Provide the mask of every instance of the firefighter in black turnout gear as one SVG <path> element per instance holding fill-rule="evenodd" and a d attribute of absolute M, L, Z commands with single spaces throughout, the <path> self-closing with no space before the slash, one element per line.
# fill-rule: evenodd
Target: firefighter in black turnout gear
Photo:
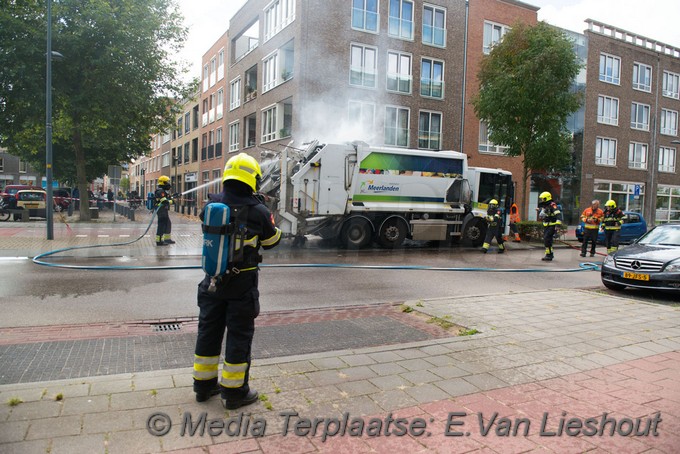
<path fill-rule="evenodd" d="M 198 305 L 200 309 L 198 331 L 194 360 L 193 385 L 197 401 L 202 402 L 219 393 L 226 409 L 235 409 L 258 401 L 258 392 L 249 388 L 249 371 L 251 363 L 251 348 L 254 332 L 254 322 L 260 311 L 258 284 L 258 265 L 262 259 L 258 248 L 268 249 L 275 247 L 281 239 L 281 232 L 275 225 L 273 216 L 268 209 L 256 196 L 262 174 L 258 163 L 252 156 L 242 153 L 233 157 L 226 163 L 223 175 L 223 191 L 218 194 L 211 194 L 209 203 L 220 202 L 230 207 L 230 218 L 240 226 L 245 225 L 245 236 L 242 243 L 242 253 L 234 253 L 239 258 L 229 265 L 230 272 L 217 278 L 215 285 L 211 287 L 211 277 L 207 274 L 198 287 Z M 226 327 L 227 334 L 222 373 L 218 381 L 219 358 Z M 203 220 L 206 212 L 205 207 L 199 216 Z"/>
<path fill-rule="evenodd" d="M 607 251 L 607 255 L 617 251 L 619 246 L 621 225 L 623 224 L 623 220 L 624 214 L 622 210 L 618 208 L 614 200 L 608 200 L 605 204 L 604 217 L 603 215 L 602 228 L 604 229 L 605 237 L 605 244 Z"/>
<path fill-rule="evenodd" d="M 554 257 L 553 250 L 553 244 L 554 238 L 557 228 L 557 226 L 561 224 L 561 211 L 556 203 L 552 199 L 551 193 L 546 191 L 539 195 L 539 202 L 537 210 L 539 210 L 539 219 L 543 221 L 544 230 L 543 235 L 545 250 L 545 254 L 541 261 L 552 261 Z"/>
<path fill-rule="evenodd" d="M 173 197 L 177 195 L 171 195 L 169 191 L 171 190 L 170 179 L 168 176 L 160 176 L 158 180 L 158 187 L 154 195 L 154 204 L 158 209 L 156 214 L 158 219 L 157 222 L 157 229 L 155 238 L 157 246 L 164 246 L 176 243 L 171 238 L 171 228 L 172 226 L 169 214 L 169 206 L 174 203 Z"/>
<path fill-rule="evenodd" d="M 501 230 L 501 210 L 500 212 L 498 201 L 493 198 L 489 203 L 485 219 L 487 223 L 487 230 L 484 242 L 481 249 L 482 253 L 486 253 L 495 237 L 498 245 L 498 253 L 504 253 L 505 248 Z"/>

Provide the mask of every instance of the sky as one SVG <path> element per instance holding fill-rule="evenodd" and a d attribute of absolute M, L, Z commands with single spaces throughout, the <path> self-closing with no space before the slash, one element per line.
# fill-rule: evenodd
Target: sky
<path fill-rule="evenodd" d="M 523 0 L 524 2 L 541 8 L 538 12 L 538 19 L 575 32 L 583 32 L 586 27 L 584 20 L 589 18 L 680 48 L 680 0 Z M 180 58 L 191 64 L 191 72 L 187 78 L 200 77 L 201 57 L 228 28 L 229 19 L 245 4 L 247 0 L 177 0 L 189 31 L 189 37 Z M 330 1 L 350 1 L 348 0 L 326 0 Z"/>

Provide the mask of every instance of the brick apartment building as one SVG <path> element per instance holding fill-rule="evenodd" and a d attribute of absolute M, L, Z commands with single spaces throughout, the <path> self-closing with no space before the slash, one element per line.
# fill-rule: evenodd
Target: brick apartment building
<path fill-rule="evenodd" d="M 581 198 L 586 204 L 593 198 L 604 200 L 613 199 L 621 209 L 643 212 L 650 224 L 680 219 L 680 180 L 677 163 L 678 135 L 678 113 L 680 109 L 680 49 L 588 18 L 585 34 L 588 41 L 588 50 L 583 149 Z"/>

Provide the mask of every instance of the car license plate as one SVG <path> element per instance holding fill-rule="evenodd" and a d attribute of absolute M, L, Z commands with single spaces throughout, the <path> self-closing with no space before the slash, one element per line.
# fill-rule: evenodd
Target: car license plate
<path fill-rule="evenodd" d="M 623 274 L 623 278 L 636 280 L 649 281 L 649 275 L 640 273 L 624 272 Z"/>

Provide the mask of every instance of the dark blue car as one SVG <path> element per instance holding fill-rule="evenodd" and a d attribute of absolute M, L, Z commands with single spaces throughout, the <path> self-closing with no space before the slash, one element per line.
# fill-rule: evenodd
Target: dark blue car
<path fill-rule="evenodd" d="M 624 211 L 623 225 L 622 225 L 620 237 L 620 243 L 630 243 L 632 242 L 647 232 L 647 224 L 641 213 L 636 212 Z M 576 237 L 579 242 L 583 242 L 583 234 L 584 224 L 582 221 L 575 231 Z M 597 244 L 605 244 L 605 236 L 602 230 L 598 234 Z"/>

